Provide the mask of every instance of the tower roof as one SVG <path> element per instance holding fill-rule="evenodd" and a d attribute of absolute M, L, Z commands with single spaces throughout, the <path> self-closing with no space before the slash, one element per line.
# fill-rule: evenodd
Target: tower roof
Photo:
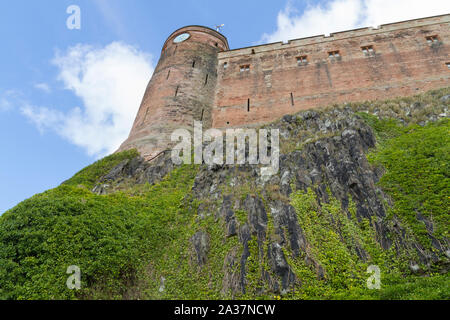
<path fill-rule="evenodd" d="M 180 28 L 176 30 L 168 37 L 163 46 L 164 49 L 170 40 L 174 38 L 178 35 L 183 33 L 184 32 L 195 31 L 204 32 L 214 36 L 221 40 L 225 45 L 227 50 L 229 50 L 229 46 L 227 38 L 221 33 L 211 28 L 205 26 L 195 25 L 189 25 Z"/>

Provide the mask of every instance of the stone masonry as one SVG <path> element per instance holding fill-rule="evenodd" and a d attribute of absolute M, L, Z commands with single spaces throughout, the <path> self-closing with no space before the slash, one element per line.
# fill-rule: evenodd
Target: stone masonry
<path fill-rule="evenodd" d="M 216 127 L 220 129 L 258 126 L 275 120 L 287 114 L 291 114 L 307 109 L 338 103 L 383 99 L 413 95 L 432 89 L 449 86 L 450 80 L 450 14 L 383 25 L 377 28 L 366 28 L 306 38 L 239 49 L 230 50 L 226 38 L 221 34 L 209 28 L 198 26 L 188 26 L 175 31 L 167 40 L 162 49 L 161 57 L 148 86 L 129 137 L 118 150 L 137 148 L 145 159 L 150 159 L 170 146 L 170 135 L 174 130 L 182 128 L 192 130 L 194 120 L 202 121 L 204 128 Z M 175 44 L 174 39 L 185 33 L 190 34 L 187 40 Z"/>

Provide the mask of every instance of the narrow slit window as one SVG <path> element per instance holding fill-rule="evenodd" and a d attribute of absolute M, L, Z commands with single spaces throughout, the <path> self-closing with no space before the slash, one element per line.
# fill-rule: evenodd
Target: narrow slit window
<path fill-rule="evenodd" d="M 193 68 L 195 68 L 196 62 L 197 61 L 193 60 L 192 67 Z"/>
<path fill-rule="evenodd" d="M 306 65 L 308 62 L 308 57 L 306 56 L 299 56 L 301 57 L 297 57 L 297 62 L 298 66 Z"/>
<path fill-rule="evenodd" d="M 149 110 L 149 108 L 147 108 L 146 111 L 144 118 L 142 122 L 142 124 L 145 123 Z"/>
<path fill-rule="evenodd" d="M 294 106 L 294 98 L 293 93 L 290 93 L 291 103 L 292 106 Z"/>
<path fill-rule="evenodd" d="M 339 58 L 340 56 L 340 52 L 338 51 L 330 51 L 329 53 L 328 51 L 329 57 L 330 59 Z"/>
<path fill-rule="evenodd" d="M 206 86 L 208 82 L 208 79 L 209 75 L 207 74 L 206 76 L 204 85 Z"/>
<path fill-rule="evenodd" d="M 177 85 L 175 93 L 175 97 L 177 97 L 179 89 L 179 85 L 178 87 Z"/>
<path fill-rule="evenodd" d="M 169 69 L 166 80 L 169 79 L 170 74 L 171 70 Z"/>
<path fill-rule="evenodd" d="M 177 46 L 175 46 L 174 53 L 175 54 L 177 50 Z"/>
<path fill-rule="evenodd" d="M 247 112 L 250 112 L 250 99 L 248 99 L 247 104 Z"/>
<path fill-rule="evenodd" d="M 439 41 L 439 39 L 437 35 L 433 35 L 431 36 L 427 36 L 426 39 L 429 44 L 435 43 Z"/>
<path fill-rule="evenodd" d="M 244 65 L 240 66 L 240 72 L 246 72 L 250 70 L 250 65 Z"/>
<path fill-rule="evenodd" d="M 200 121 L 203 121 L 204 111 L 204 109 L 202 109 Z"/>
<path fill-rule="evenodd" d="M 365 46 L 361 47 L 362 52 L 366 55 L 369 55 L 374 53 L 374 49 L 372 45 L 368 45 L 370 46 Z"/>

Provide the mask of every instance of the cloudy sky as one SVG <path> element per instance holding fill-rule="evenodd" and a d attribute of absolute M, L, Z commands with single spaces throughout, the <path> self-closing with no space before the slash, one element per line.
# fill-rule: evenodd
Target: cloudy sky
<path fill-rule="evenodd" d="M 16 0 L 0 2 L 0 36 L 2 43 L 0 54 L 0 214 L 26 198 L 56 186 L 93 161 L 114 151 L 127 136 L 133 121 L 145 88 L 157 61 L 161 47 L 168 35 L 182 26 L 196 24 L 213 27 L 224 22 L 223 32 L 227 37 L 232 48 L 304 37 L 434 15 L 450 13 L 450 0 L 342 0 L 316 1 L 256 0 L 236 1 L 186 0 L 182 1 L 114 0 Z M 67 7 L 77 5 L 81 11 L 81 29 L 67 29 Z"/>

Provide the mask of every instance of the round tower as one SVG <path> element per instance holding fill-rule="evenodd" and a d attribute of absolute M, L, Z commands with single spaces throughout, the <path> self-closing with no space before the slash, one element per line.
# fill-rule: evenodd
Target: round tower
<path fill-rule="evenodd" d="M 192 130 L 194 120 L 202 121 L 205 128 L 211 127 L 211 117 L 217 77 L 218 52 L 229 50 L 227 39 L 223 35 L 212 29 L 200 26 L 188 26 L 180 29 L 171 34 L 164 44 L 159 61 L 145 92 L 141 105 L 128 138 L 121 146 L 119 151 L 136 148 L 144 158 L 150 159 L 162 151 L 167 149 L 171 145 L 170 136 L 175 129 L 185 129 Z"/>

